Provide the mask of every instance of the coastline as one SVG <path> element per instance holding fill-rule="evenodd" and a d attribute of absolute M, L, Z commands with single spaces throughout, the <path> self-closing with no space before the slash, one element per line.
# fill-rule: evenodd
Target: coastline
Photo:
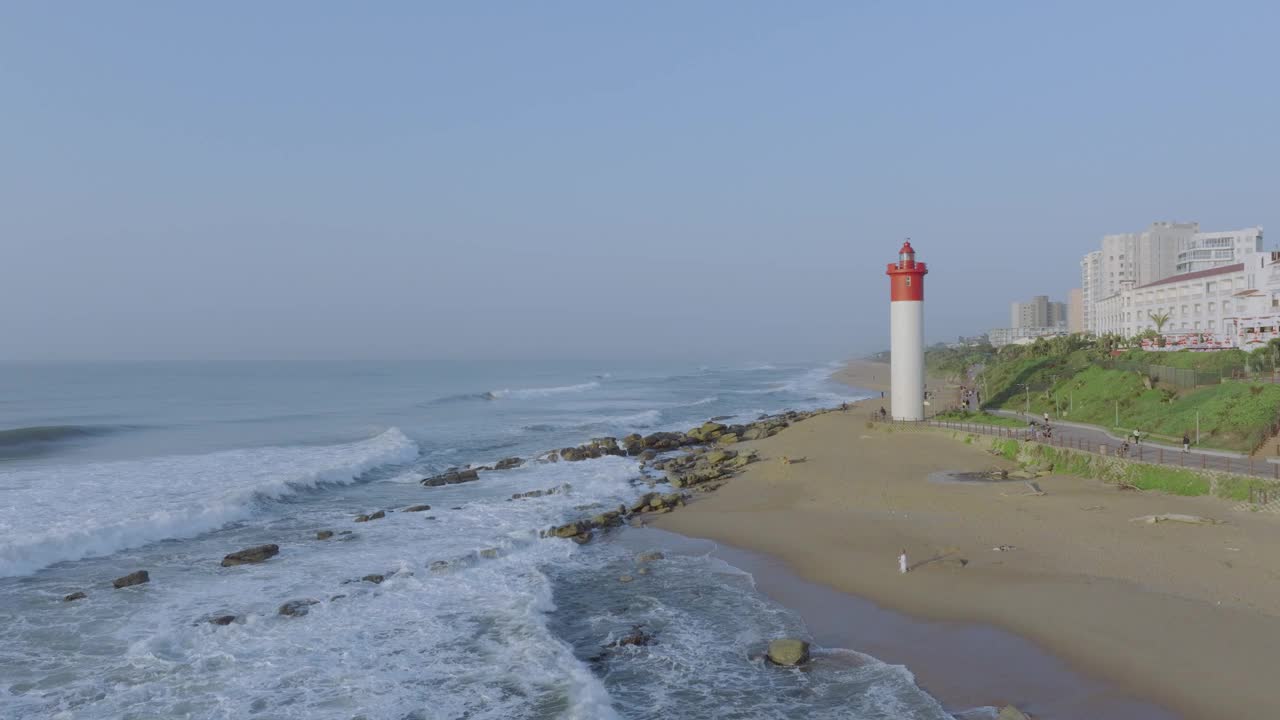
<path fill-rule="evenodd" d="M 866 415 L 884 401 L 873 397 L 842 413 L 825 413 L 773 437 L 746 443 L 764 458 L 724 486 L 653 522 L 656 527 L 778 559 L 799 578 L 902 612 L 921 623 L 953 623 L 999 629 L 1035 644 L 1009 655 L 1028 662 L 1039 648 L 1065 662 L 1068 670 L 1037 688 L 1043 677 L 1006 672 L 975 692 L 995 695 L 989 698 L 961 697 L 948 676 L 964 668 L 938 660 L 949 655 L 907 640 L 870 647 L 853 632 L 844 644 L 911 668 L 949 707 L 1014 701 L 1044 718 L 1088 717 L 1093 719 L 1250 716 L 1280 705 L 1271 695 L 1269 662 L 1280 639 L 1280 561 L 1271 550 L 1280 542 L 1280 522 L 1232 511 L 1220 500 L 1128 492 L 1094 481 L 1054 474 L 1038 480 L 1046 495 L 1025 494 L 1022 483 L 931 483 L 929 475 L 941 471 L 978 471 L 1008 464 L 979 448 L 936 433 L 887 432 L 866 427 Z M 855 362 L 834 377 L 864 389 L 879 390 L 888 382 L 888 366 Z M 1206 515 L 1226 522 L 1210 526 L 1133 524 L 1132 518 L 1159 511 Z M 896 572 L 893 558 L 905 546 L 914 570 L 905 577 Z M 994 670 L 996 658 L 952 656 Z M 780 456 L 807 459 L 799 464 L 781 464 Z"/>

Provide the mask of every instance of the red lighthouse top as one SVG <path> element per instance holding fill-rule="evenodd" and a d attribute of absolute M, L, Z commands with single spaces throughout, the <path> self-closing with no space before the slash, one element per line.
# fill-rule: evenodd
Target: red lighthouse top
<path fill-rule="evenodd" d="M 891 301 L 923 301 L 923 277 L 928 271 L 925 263 L 915 261 L 915 252 L 908 239 L 902 246 L 899 252 L 898 262 L 888 264 L 886 273 L 891 279 Z"/>

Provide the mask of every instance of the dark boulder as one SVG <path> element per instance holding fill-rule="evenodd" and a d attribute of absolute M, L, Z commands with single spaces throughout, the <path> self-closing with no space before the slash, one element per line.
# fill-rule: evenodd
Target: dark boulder
<path fill-rule="evenodd" d="M 523 460 L 518 457 L 511 457 L 500 460 L 496 463 L 493 470 L 504 470 L 518 467 L 523 464 Z"/>
<path fill-rule="evenodd" d="M 401 510 L 401 512 L 418 512 L 427 511 L 431 509 L 430 505 L 421 504 L 417 505 L 410 506 Z"/>
<path fill-rule="evenodd" d="M 113 588 L 118 589 L 148 583 L 150 580 L 148 572 L 144 570 L 140 570 L 122 577 L 118 578 L 113 581 Z"/>
<path fill-rule="evenodd" d="M 228 626 L 236 620 L 236 615 L 223 615 L 210 618 L 209 623 L 220 626 Z"/>
<path fill-rule="evenodd" d="M 330 530 L 322 530 L 317 532 L 316 537 L 317 540 L 326 540 L 331 538 L 334 536 L 334 532 Z"/>
<path fill-rule="evenodd" d="M 228 567 L 245 564 L 253 564 L 263 562 L 279 553 L 279 547 L 275 544 L 265 544 L 234 552 L 225 556 L 221 563 L 222 567 Z"/>
<path fill-rule="evenodd" d="M 375 584 L 381 584 L 385 579 L 384 575 L 380 574 L 371 574 L 364 576 L 360 579 L 365 582 L 369 582 Z"/>
<path fill-rule="evenodd" d="M 479 473 L 474 469 L 464 469 L 460 470 L 451 470 L 439 475 L 421 480 L 420 482 L 423 486 L 430 487 L 434 487 L 475 481 L 479 479 Z"/>
<path fill-rule="evenodd" d="M 78 591 L 64 596 L 63 601 L 66 602 L 72 602 L 78 600 L 87 598 L 87 594 L 82 591 Z"/>
<path fill-rule="evenodd" d="M 320 601 L 313 599 L 300 599 L 287 602 L 280 606 L 277 614 L 294 617 L 307 615 L 311 606 L 319 604 Z"/>

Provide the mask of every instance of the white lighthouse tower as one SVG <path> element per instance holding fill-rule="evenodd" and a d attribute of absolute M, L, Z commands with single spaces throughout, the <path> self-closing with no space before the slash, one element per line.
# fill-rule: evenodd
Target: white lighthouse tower
<path fill-rule="evenodd" d="M 897 262 L 888 265 L 887 272 L 891 280 L 891 412 L 893 419 L 913 421 L 924 419 L 924 352 L 923 317 L 924 277 L 927 273 L 926 264 L 916 261 L 915 252 L 909 240 L 902 245 Z"/>

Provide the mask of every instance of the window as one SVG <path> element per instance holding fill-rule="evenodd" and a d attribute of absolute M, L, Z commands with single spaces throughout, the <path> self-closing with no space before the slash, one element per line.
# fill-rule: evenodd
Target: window
<path fill-rule="evenodd" d="M 1181 313 L 1185 315 L 1188 311 L 1188 305 L 1183 304 L 1185 305 L 1181 305 Z"/>
<path fill-rule="evenodd" d="M 1195 321 L 1192 328 L 1197 330 L 1200 329 L 1200 323 L 1199 321 Z"/>
<path fill-rule="evenodd" d="M 1207 329 L 1211 331 L 1215 330 L 1215 321 L 1210 319 L 1207 323 Z"/>
<path fill-rule="evenodd" d="M 1194 313 L 1198 315 L 1202 312 L 1201 304 L 1197 303 L 1194 306 Z"/>
<path fill-rule="evenodd" d="M 910 277 L 909 275 L 905 277 L 905 285 L 908 287 L 912 286 L 911 285 L 911 275 Z"/>
<path fill-rule="evenodd" d="M 1208 302 L 1208 312 L 1212 314 L 1213 313 L 1215 312 L 1216 308 L 1216 303 L 1212 302 Z"/>

